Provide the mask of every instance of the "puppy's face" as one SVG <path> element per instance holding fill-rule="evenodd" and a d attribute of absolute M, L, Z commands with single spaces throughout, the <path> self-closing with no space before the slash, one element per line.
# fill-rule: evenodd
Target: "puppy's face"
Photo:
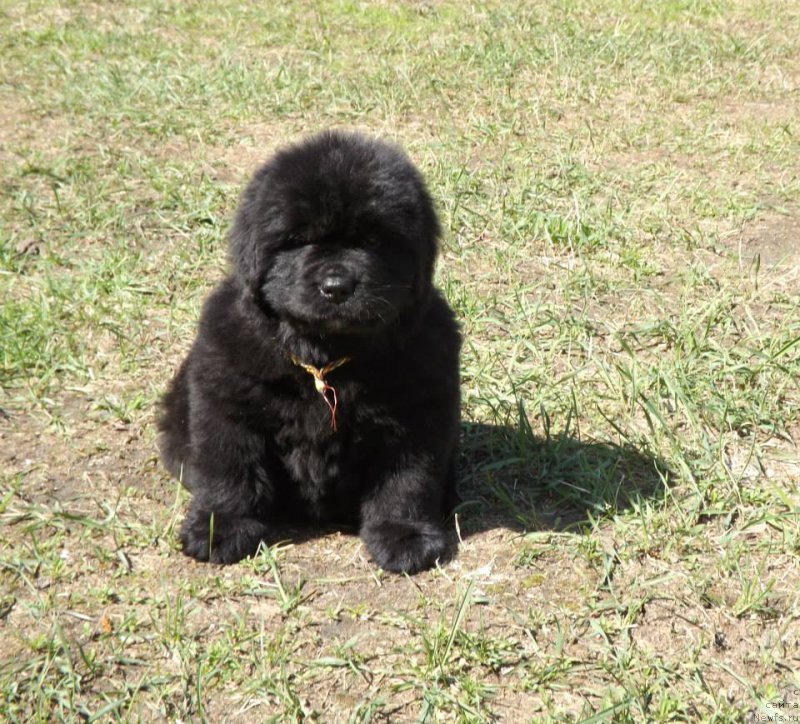
<path fill-rule="evenodd" d="M 430 199 L 419 175 L 402 152 L 389 145 L 355 135 L 329 132 L 280 153 L 258 172 L 245 193 L 231 236 L 232 254 L 238 273 L 267 309 L 298 327 L 316 333 L 364 333 L 388 324 L 423 300 L 430 288 L 438 228 Z"/>
<path fill-rule="evenodd" d="M 260 289 L 263 300 L 282 317 L 319 332 L 360 332 L 390 322 L 413 302 L 416 277 L 416 252 L 409 239 L 380 223 L 361 222 L 351 229 L 335 228 L 302 228 L 292 231 L 273 252 Z"/>

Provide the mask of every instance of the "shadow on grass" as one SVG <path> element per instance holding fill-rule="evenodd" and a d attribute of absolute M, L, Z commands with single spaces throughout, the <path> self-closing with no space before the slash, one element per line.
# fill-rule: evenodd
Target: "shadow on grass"
<path fill-rule="evenodd" d="M 459 490 L 462 502 L 457 509 L 461 534 L 465 537 L 499 527 L 526 532 L 541 530 L 575 530 L 595 519 L 609 516 L 630 509 L 642 500 L 662 498 L 672 475 L 663 460 L 631 447 L 604 442 L 580 440 L 564 432 L 537 438 L 526 424 L 516 427 L 462 422 L 462 446 Z"/>
<path fill-rule="evenodd" d="M 454 511 L 458 516 L 458 531 L 463 539 L 499 527 L 525 533 L 539 531 L 578 531 L 596 521 L 636 507 L 641 501 L 662 499 L 673 475 L 663 460 L 628 445 L 582 440 L 564 432 L 536 436 L 523 413 L 517 426 L 462 422 L 458 489 L 461 501 Z M 288 516 L 284 522 L 272 521 L 274 529 L 265 545 L 300 544 L 337 532 L 358 536 L 358 526 L 341 523 L 314 523 Z M 454 530 L 452 555 L 457 553 Z"/>

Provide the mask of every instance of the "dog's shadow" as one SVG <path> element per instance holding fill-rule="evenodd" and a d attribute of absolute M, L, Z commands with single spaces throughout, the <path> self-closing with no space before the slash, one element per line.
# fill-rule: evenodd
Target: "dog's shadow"
<path fill-rule="evenodd" d="M 463 423 L 459 491 L 462 502 L 456 508 L 459 532 L 463 538 L 485 531 L 502 527 L 521 532 L 578 530 L 596 520 L 636 507 L 644 500 L 663 498 L 672 475 L 663 460 L 627 445 L 581 440 L 566 433 L 536 437 L 527 425 L 519 428 L 478 423 Z"/>

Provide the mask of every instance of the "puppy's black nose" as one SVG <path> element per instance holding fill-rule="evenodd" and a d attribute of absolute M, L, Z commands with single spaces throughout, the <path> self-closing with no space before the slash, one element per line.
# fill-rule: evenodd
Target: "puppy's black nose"
<path fill-rule="evenodd" d="M 349 276 L 339 275 L 329 275 L 322 280 L 319 288 L 322 295 L 328 300 L 334 303 L 342 303 L 352 295 L 356 286 L 356 281 Z"/>

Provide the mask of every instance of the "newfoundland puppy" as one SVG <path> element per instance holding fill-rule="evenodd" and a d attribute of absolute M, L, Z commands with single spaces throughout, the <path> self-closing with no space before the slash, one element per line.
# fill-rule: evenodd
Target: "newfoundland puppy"
<path fill-rule="evenodd" d="M 230 564 L 256 552 L 261 542 L 275 541 L 277 527 L 288 522 L 355 525 L 373 560 L 385 570 L 411 573 L 430 567 L 454 554 L 453 529 L 444 523 L 457 500 L 455 485 L 459 414 L 459 332 L 451 309 L 432 284 L 439 228 L 432 202 L 421 176 L 401 150 L 382 141 L 330 130 L 281 151 L 257 171 L 242 196 L 230 234 L 231 271 L 205 302 L 195 342 L 164 397 L 159 440 L 163 463 L 193 495 L 179 535 L 186 554 L 199 560 Z"/>

